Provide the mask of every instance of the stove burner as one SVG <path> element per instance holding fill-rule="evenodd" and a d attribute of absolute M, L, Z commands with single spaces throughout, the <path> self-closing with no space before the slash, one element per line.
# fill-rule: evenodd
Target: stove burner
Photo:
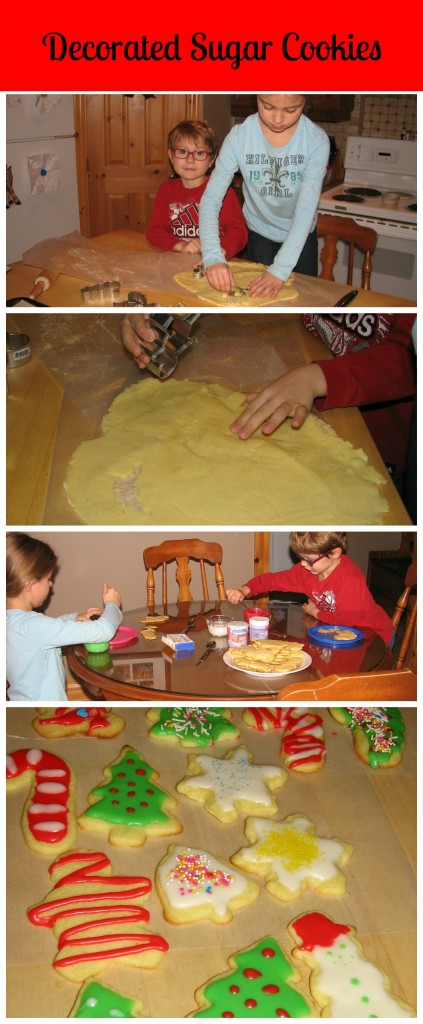
<path fill-rule="evenodd" d="M 349 193 L 354 194 L 359 196 L 370 197 L 377 197 L 382 194 L 380 190 L 372 188 L 364 187 L 350 187 L 346 190 L 348 194 Z"/>
<path fill-rule="evenodd" d="M 416 202 L 407 206 L 406 209 L 413 212 L 417 212 L 417 202 Z"/>
<path fill-rule="evenodd" d="M 353 194 L 343 193 L 341 194 L 337 194 L 332 196 L 332 200 L 341 200 L 347 203 L 356 204 L 363 203 L 365 199 L 360 196 Z"/>

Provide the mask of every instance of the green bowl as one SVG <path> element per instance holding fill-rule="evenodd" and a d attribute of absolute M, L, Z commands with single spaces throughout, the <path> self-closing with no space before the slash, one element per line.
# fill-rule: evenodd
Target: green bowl
<path fill-rule="evenodd" d="M 100 642 L 98 643 L 88 643 L 84 644 L 85 649 L 91 653 L 101 653 L 107 651 L 109 648 L 109 642 Z"/>

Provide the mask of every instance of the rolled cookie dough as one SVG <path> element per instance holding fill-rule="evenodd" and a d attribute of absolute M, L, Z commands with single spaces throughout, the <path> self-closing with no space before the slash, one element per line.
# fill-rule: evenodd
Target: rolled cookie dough
<path fill-rule="evenodd" d="M 243 394 L 220 385 L 171 380 L 164 383 L 146 379 L 123 391 L 113 402 L 103 422 L 103 436 L 81 444 L 72 456 L 65 483 L 68 499 L 83 521 L 90 524 L 149 525 L 226 524 L 366 524 L 381 523 L 386 506 L 378 488 L 384 479 L 368 463 L 363 451 L 340 439 L 329 426 L 311 414 L 300 430 L 293 430 L 289 419 L 269 438 L 258 432 L 245 443 L 228 429 L 245 403 Z"/>
<path fill-rule="evenodd" d="M 221 292 L 212 287 L 208 282 L 207 277 L 195 278 L 193 272 L 189 270 L 174 275 L 174 280 L 183 287 L 197 295 L 203 300 L 218 306 L 226 305 L 248 307 L 254 307 L 271 304 L 272 301 L 289 301 L 297 298 L 299 293 L 293 285 L 293 277 L 292 274 L 274 300 L 270 299 L 267 295 L 261 298 L 257 297 L 246 296 L 230 298 L 226 292 Z M 247 288 L 258 275 L 267 269 L 264 265 L 245 261 L 231 261 L 229 265 L 234 278 L 236 287 Z"/>

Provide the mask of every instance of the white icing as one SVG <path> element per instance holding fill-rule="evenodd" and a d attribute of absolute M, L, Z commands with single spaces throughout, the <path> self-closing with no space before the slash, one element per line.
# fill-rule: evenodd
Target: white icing
<path fill-rule="evenodd" d="M 50 782 L 43 782 L 37 786 L 36 793 L 41 793 L 51 795 L 56 795 L 67 792 L 66 786 L 60 783 Z"/>
<path fill-rule="evenodd" d="M 313 969 L 312 976 L 318 971 L 316 983 L 319 990 L 330 998 L 331 1017 L 374 1017 L 413 1017 L 414 1013 L 400 1005 L 394 996 L 386 990 L 383 974 L 376 964 L 363 958 L 354 939 L 348 935 L 343 935 L 335 940 L 331 947 L 313 946 L 312 955 L 316 965 Z"/>
<path fill-rule="evenodd" d="M 49 814 L 60 813 L 65 809 L 65 805 L 49 803 L 47 804 L 37 803 L 33 803 L 28 809 L 28 814 L 45 814 L 48 812 Z"/>
<path fill-rule="evenodd" d="M 34 823 L 34 827 L 37 831 L 41 831 L 49 833 L 54 833 L 63 830 L 65 826 L 63 822 L 55 821 L 45 821 L 47 822 Z"/>
<path fill-rule="evenodd" d="M 240 746 L 231 757 L 222 759 L 210 757 L 206 755 L 196 755 L 196 761 L 205 773 L 186 780 L 190 787 L 196 790 L 213 790 L 217 804 L 223 811 L 228 812 L 235 810 L 235 802 L 241 799 L 250 803 L 270 807 L 273 802 L 273 797 L 266 784 L 266 780 L 278 780 L 278 785 L 282 785 L 286 778 L 285 772 L 277 766 L 257 765 L 250 763 L 246 749 Z"/>
<path fill-rule="evenodd" d="M 65 777 L 66 771 L 63 769 L 55 769 L 51 768 L 49 769 L 40 769 L 38 773 L 38 778 L 51 778 L 49 779 Z"/>
<path fill-rule="evenodd" d="M 44 752 L 37 748 L 33 748 L 28 750 L 26 757 L 28 764 L 32 766 L 36 766 L 42 759 Z"/>
<path fill-rule="evenodd" d="M 85 1005 L 88 1007 L 95 1007 L 97 1004 L 98 1000 L 94 997 L 90 997 L 85 1001 Z"/>
<path fill-rule="evenodd" d="M 7 755 L 6 758 L 6 768 L 10 775 L 16 775 L 17 771 L 17 767 L 16 763 L 14 759 L 11 755 Z"/>
<path fill-rule="evenodd" d="M 291 820 L 287 819 L 280 822 L 253 818 L 249 820 L 258 839 L 253 845 L 241 849 L 236 855 L 237 863 L 241 863 L 248 870 L 257 870 L 261 875 L 263 865 L 292 895 L 301 888 L 301 883 L 307 880 L 312 887 L 319 888 L 312 882 L 323 883 L 341 876 L 337 866 L 345 848 L 341 842 L 316 836 L 314 824 L 307 817 L 293 816 Z"/>
<path fill-rule="evenodd" d="M 187 909 L 204 904 L 212 905 L 218 916 L 225 917 L 230 900 L 247 889 L 248 883 L 241 874 L 229 865 L 205 851 L 197 849 L 178 846 L 162 861 L 157 870 L 159 882 L 170 904 L 177 909 Z M 171 875 L 177 873 L 182 860 L 177 859 L 186 856 L 200 858 L 199 870 L 200 874 L 200 879 L 197 884 L 192 885 L 186 875 L 182 879 Z M 215 875 L 215 885 L 212 878 L 203 877 L 203 869 Z M 223 881 L 219 882 L 218 872 L 223 873 Z"/>

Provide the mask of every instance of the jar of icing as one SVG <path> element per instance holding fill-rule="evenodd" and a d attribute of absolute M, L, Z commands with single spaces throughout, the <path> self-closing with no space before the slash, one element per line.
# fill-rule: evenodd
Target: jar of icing
<path fill-rule="evenodd" d="M 251 617 L 248 624 L 249 628 L 250 640 L 261 639 L 268 639 L 270 618 L 261 615 Z"/>
<path fill-rule="evenodd" d="M 241 621 L 233 620 L 228 623 L 227 629 L 228 647 L 230 648 L 246 646 L 248 642 L 248 627 L 246 623 Z"/>

